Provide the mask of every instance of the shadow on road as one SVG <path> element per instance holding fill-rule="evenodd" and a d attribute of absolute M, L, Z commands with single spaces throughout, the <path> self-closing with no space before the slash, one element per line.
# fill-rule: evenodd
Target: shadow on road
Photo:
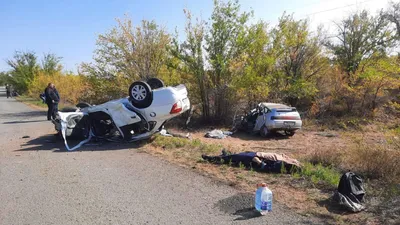
<path fill-rule="evenodd" d="M 251 220 L 263 216 L 255 210 L 254 203 L 254 193 L 240 193 L 221 200 L 216 203 L 215 207 L 219 208 L 222 212 L 236 216 L 235 221 L 249 220 L 249 225 Z M 290 220 L 294 217 L 298 216 L 294 211 L 293 214 L 289 214 L 285 213 L 289 209 L 285 206 L 275 203 L 272 212 L 270 212 L 264 217 L 266 221 L 270 221 L 265 224 L 276 224 L 278 220 L 280 224 L 291 224 L 295 221 Z M 312 218 L 302 217 L 296 224 L 322 225 L 329 224 L 322 220 L 316 220 Z"/>
<path fill-rule="evenodd" d="M 0 114 L 2 118 L 6 119 L 9 118 L 29 117 L 40 117 L 47 118 L 47 112 L 45 111 L 29 111 L 27 112 L 9 113 Z"/>
<path fill-rule="evenodd" d="M 247 220 L 259 217 L 262 215 L 254 209 L 254 197 L 252 194 L 248 193 L 241 193 L 221 200 L 216 203 L 216 207 L 217 207 L 222 211 L 226 213 L 234 215 L 240 217 L 238 217 L 233 220 Z"/>
<path fill-rule="evenodd" d="M 2 123 L 4 124 L 17 124 L 30 123 L 41 122 L 48 121 L 46 120 L 24 120 L 26 121 L 21 120 L 19 121 L 10 121 Z"/>
<path fill-rule="evenodd" d="M 61 137 L 57 135 L 46 135 L 28 141 L 24 144 L 20 146 L 22 148 L 14 151 L 43 151 L 64 152 L 68 152 Z M 145 141 L 141 141 L 130 143 L 126 143 L 124 142 L 118 143 L 106 141 L 96 141 L 94 140 L 79 148 L 75 151 L 79 152 L 86 151 L 104 151 L 123 150 L 133 148 L 138 148 L 142 147 L 148 143 Z M 72 147 L 78 144 L 81 140 L 68 140 L 68 146 Z"/>
<path fill-rule="evenodd" d="M 250 208 L 241 209 L 236 211 L 233 215 L 238 215 L 241 217 L 236 218 L 235 221 L 244 220 L 252 219 L 255 218 L 263 216 L 253 208 L 255 207 L 248 207 Z"/>

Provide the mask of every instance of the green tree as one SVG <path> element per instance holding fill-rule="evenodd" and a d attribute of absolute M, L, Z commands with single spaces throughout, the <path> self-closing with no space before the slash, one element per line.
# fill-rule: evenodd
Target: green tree
<path fill-rule="evenodd" d="M 62 58 L 63 57 L 59 57 L 53 53 L 46 53 L 48 54 L 44 54 L 42 61 L 42 70 L 46 72 L 46 73 L 50 75 L 55 73 L 56 72 L 60 72 L 62 69 L 62 67 L 60 63 Z"/>
<path fill-rule="evenodd" d="M 327 47 L 333 51 L 334 58 L 337 62 L 347 74 L 347 81 L 351 87 L 353 85 L 357 82 L 357 76 L 354 76 L 363 60 L 371 59 L 371 57 L 384 56 L 389 48 L 393 47 L 394 41 L 393 31 L 389 25 L 389 22 L 381 16 L 370 16 L 368 11 L 361 11 L 363 12 L 353 14 L 348 17 L 337 24 L 338 30 L 336 36 L 337 41 L 331 41 L 327 43 Z"/>
<path fill-rule="evenodd" d="M 361 105 L 362 109 L 365 105 L 373 111 L 380 105 L 385 104 L 388 98 L 383 98 L 379 101 L 380 97 L 385 97 L 385 89 L 394 89 L 400 87 L 400 59 L 396 57 L 383 57 L 373 62 L 362 72 L 360 76 L 363 80 L 363 86 L 364 93 Z"/>
<path fill-rule="evenodd" d="M 397 39 L 400 39 L 400 2 L 395 2 L 391 1 L 390 4 L 389 8 L 385 11 L 381 13 L 381 16 L 386 19 L 388 20 L 396 26 L 396 33 Z"/>
<path fill-rule="evenodd" d="M 5 72 L 0 72 L 0 86 L 4 85 L 8 83 L 8 74 Z"/>
<path fill-rule="evenodd" d="M 37 58 L 34 52 L 15 52 L 13 59 L 9 59 L 5 62 L 12 68 L 10 72 L 11 77 L 10 78 L 11 82 L 17 91 L 23 93 L 27 91 L 29 83 L 34 79 L 36 73 L 39 68 L 39 66 L 37 62 Z"/>
<path fill-rule="evenodd" d="M 170 50 L 171 54 L 175 57 L 179 59 L 182 64 L 183 68 L 179 69 L 194 75 L 195 89 L 200 100 L 202 108 L 202 113 L 203 119 L 208 120 L 210 116 L 210 111 L 209 98 L 207 89 L 208 79 L 206 75 L 204 61 L 203 49 L 203 45 L 205 33 L 205 21 L 197 19 L 197 23 L 193 24 L 191 12 L 185 9 L 184 11 L 186 18 L 186 27 L 185 25 L 186 40 L 180 45 L 176 36 L 173 40 Z"/>
<path fill-rule="evenodd" d="M 118 26 L 114 28 L 106 34 L 100 35 L 97 41 L 97 48 L 95 51 L 94 64 L 81 64 L 81 70 L 82 72 L 104 78 L 109 78 L 114 76 L 118 73 L 125 78 L 132 80 L 142 79 L 146 79 L 157 75 L 160 69 L 164 65 L 167 55 L 167 50 L 166 48 L 170 41 L 170 37 L 163 28 L 159 26 L 153 21 L 149 21 L 143 20 L 140 26 L 134 27 L 130 19 L 126 18 L 123 20 L 117 20 Z"/>
<path fill-rule="evenodd" d="M 275 87 L 273 92 L 271 92 L 271 99 L 283 100 L 297 107 L 299 99 L 308 99 L 313 97 L 317 93 L 316 84 L 316 79 L 319 75 L 323 74 L 324 70 L 327 66 L 327 62 L 322 56 L 321 34 L 319 30 L 317 35 L 312 35 L 309 30 L 309 25 L 307 20 L 296 20 L 290 15 L 283 14 L 279 21 L 278 26 L 271 30 L 272 40 L 272 46 L 269 50 L 275 57 L 275 69 L 271 82 L 271 86 Z"/>
<path fill-rule="evenodd" d="M 271 52 L 267 50 L 271 42 L 267 28 L 267 23 L 261 21 L 249 27 L 247 33 L 245 40 L 243 43 L 244 47 L 245 47 L 242 54 L 234 60 L 230 67 L 231 72 L 235 74 L 234 82 L 234 86 L 238 91 L 238 95 L 243 97 L 248 103 L 247 107 L 254 107 L 258 102 L 265 101 L 268 96 L 270 90 L 269 83 L 271 79 L 271 72 L 273 69 L 275 63 L 275 59 Z"/>
<path fill-rule="evenodd" d="M 234 75 L 229 69 L 230 66 L 234 59 L 241 55 L 245 47 L 244 43 L 246 35 L 246 25 L 252 13 L 240 12 L 240 6 L 237 0 L 225 3 L 218 0 L 214 0 L 214 9 L 211 18 L 211 26 L 205 38 L 206 42 L 206 50 L 210 67 L 209 75 L 210 79 L 210 85 L 213 89 L 213 99 L 214 117 L 220 121 L 228 115 L 232 105 L 233 95 L 231 92 L 231 85 L 233 81 Z"/>

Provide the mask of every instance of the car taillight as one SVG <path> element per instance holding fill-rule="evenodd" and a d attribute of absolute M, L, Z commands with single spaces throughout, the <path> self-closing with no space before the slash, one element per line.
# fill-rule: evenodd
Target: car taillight
<path fill-rule="evenodd" d="M 170 114 L 174 114 L 178 113 L 182 111 L 182 105 L 180 101 L 176 103 L 175 103 L 172 108 L 170 112 Z"/>
<path fill-rule="evenodd" d="M 300 117 L 298 116 L 273 116 L 272 115 L 271 120 L 300 120 Z"/>

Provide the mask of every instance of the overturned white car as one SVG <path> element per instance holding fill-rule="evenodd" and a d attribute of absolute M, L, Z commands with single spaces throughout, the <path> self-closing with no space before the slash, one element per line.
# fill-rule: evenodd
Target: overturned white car
<path fill-rule="evenodd" d="M 175 87 L 165 87 L 163 82 L 156 78 L 151 78 L 145 82 L 139 81 L 132 83 L 129 89 L 129 97 L 119 99 L 107 102 L 100 105 L 92 106 L 86 103 L 78 103 L 77 108 L 61 110 L 53 121 L 56 130 L 62 134 L 66 147 L 69 151 L 77 149 L 82 145 L 90 141 L 94 137 L 114 141 L 136 141 L 148 138 L 155 133 L 159 132 L 167 121 L 187 111 L 190 107 L 190 103 L 186 87 L 182 84 Z M 85 138 L 76 147 L 70 148 L 67 142 L 68 137 Z"/>

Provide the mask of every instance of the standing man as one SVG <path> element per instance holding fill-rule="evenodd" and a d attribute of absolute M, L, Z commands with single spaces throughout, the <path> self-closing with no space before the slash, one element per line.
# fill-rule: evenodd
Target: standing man
<path fill-rule="evenodd" d="M 8 84 L 6 84 L 6 90 L 7 98 L 11 97 L 11 86 Z"/>
<path fill-rule="evenodd" d="M 58 111 L 58 104 L 60 100 L 60 97 L 58 91 L 53 83 L 52 86 L 54 94 L 54 100 L 53 104 L 54 110 L 53 108 L 54 118 L 55 116 Z"/>
<path fill-rule="evenodd" d="M 53 84 L 51 83 L 49 83 L 47 87 L 45 89 L 46 105 L 47 103 L 48 109 L 47 116 L 47 120 L 50 120 L 55 118 L 54 107 L 54 103 L 56 99 L 56 96 L 53 89 Z"/>

